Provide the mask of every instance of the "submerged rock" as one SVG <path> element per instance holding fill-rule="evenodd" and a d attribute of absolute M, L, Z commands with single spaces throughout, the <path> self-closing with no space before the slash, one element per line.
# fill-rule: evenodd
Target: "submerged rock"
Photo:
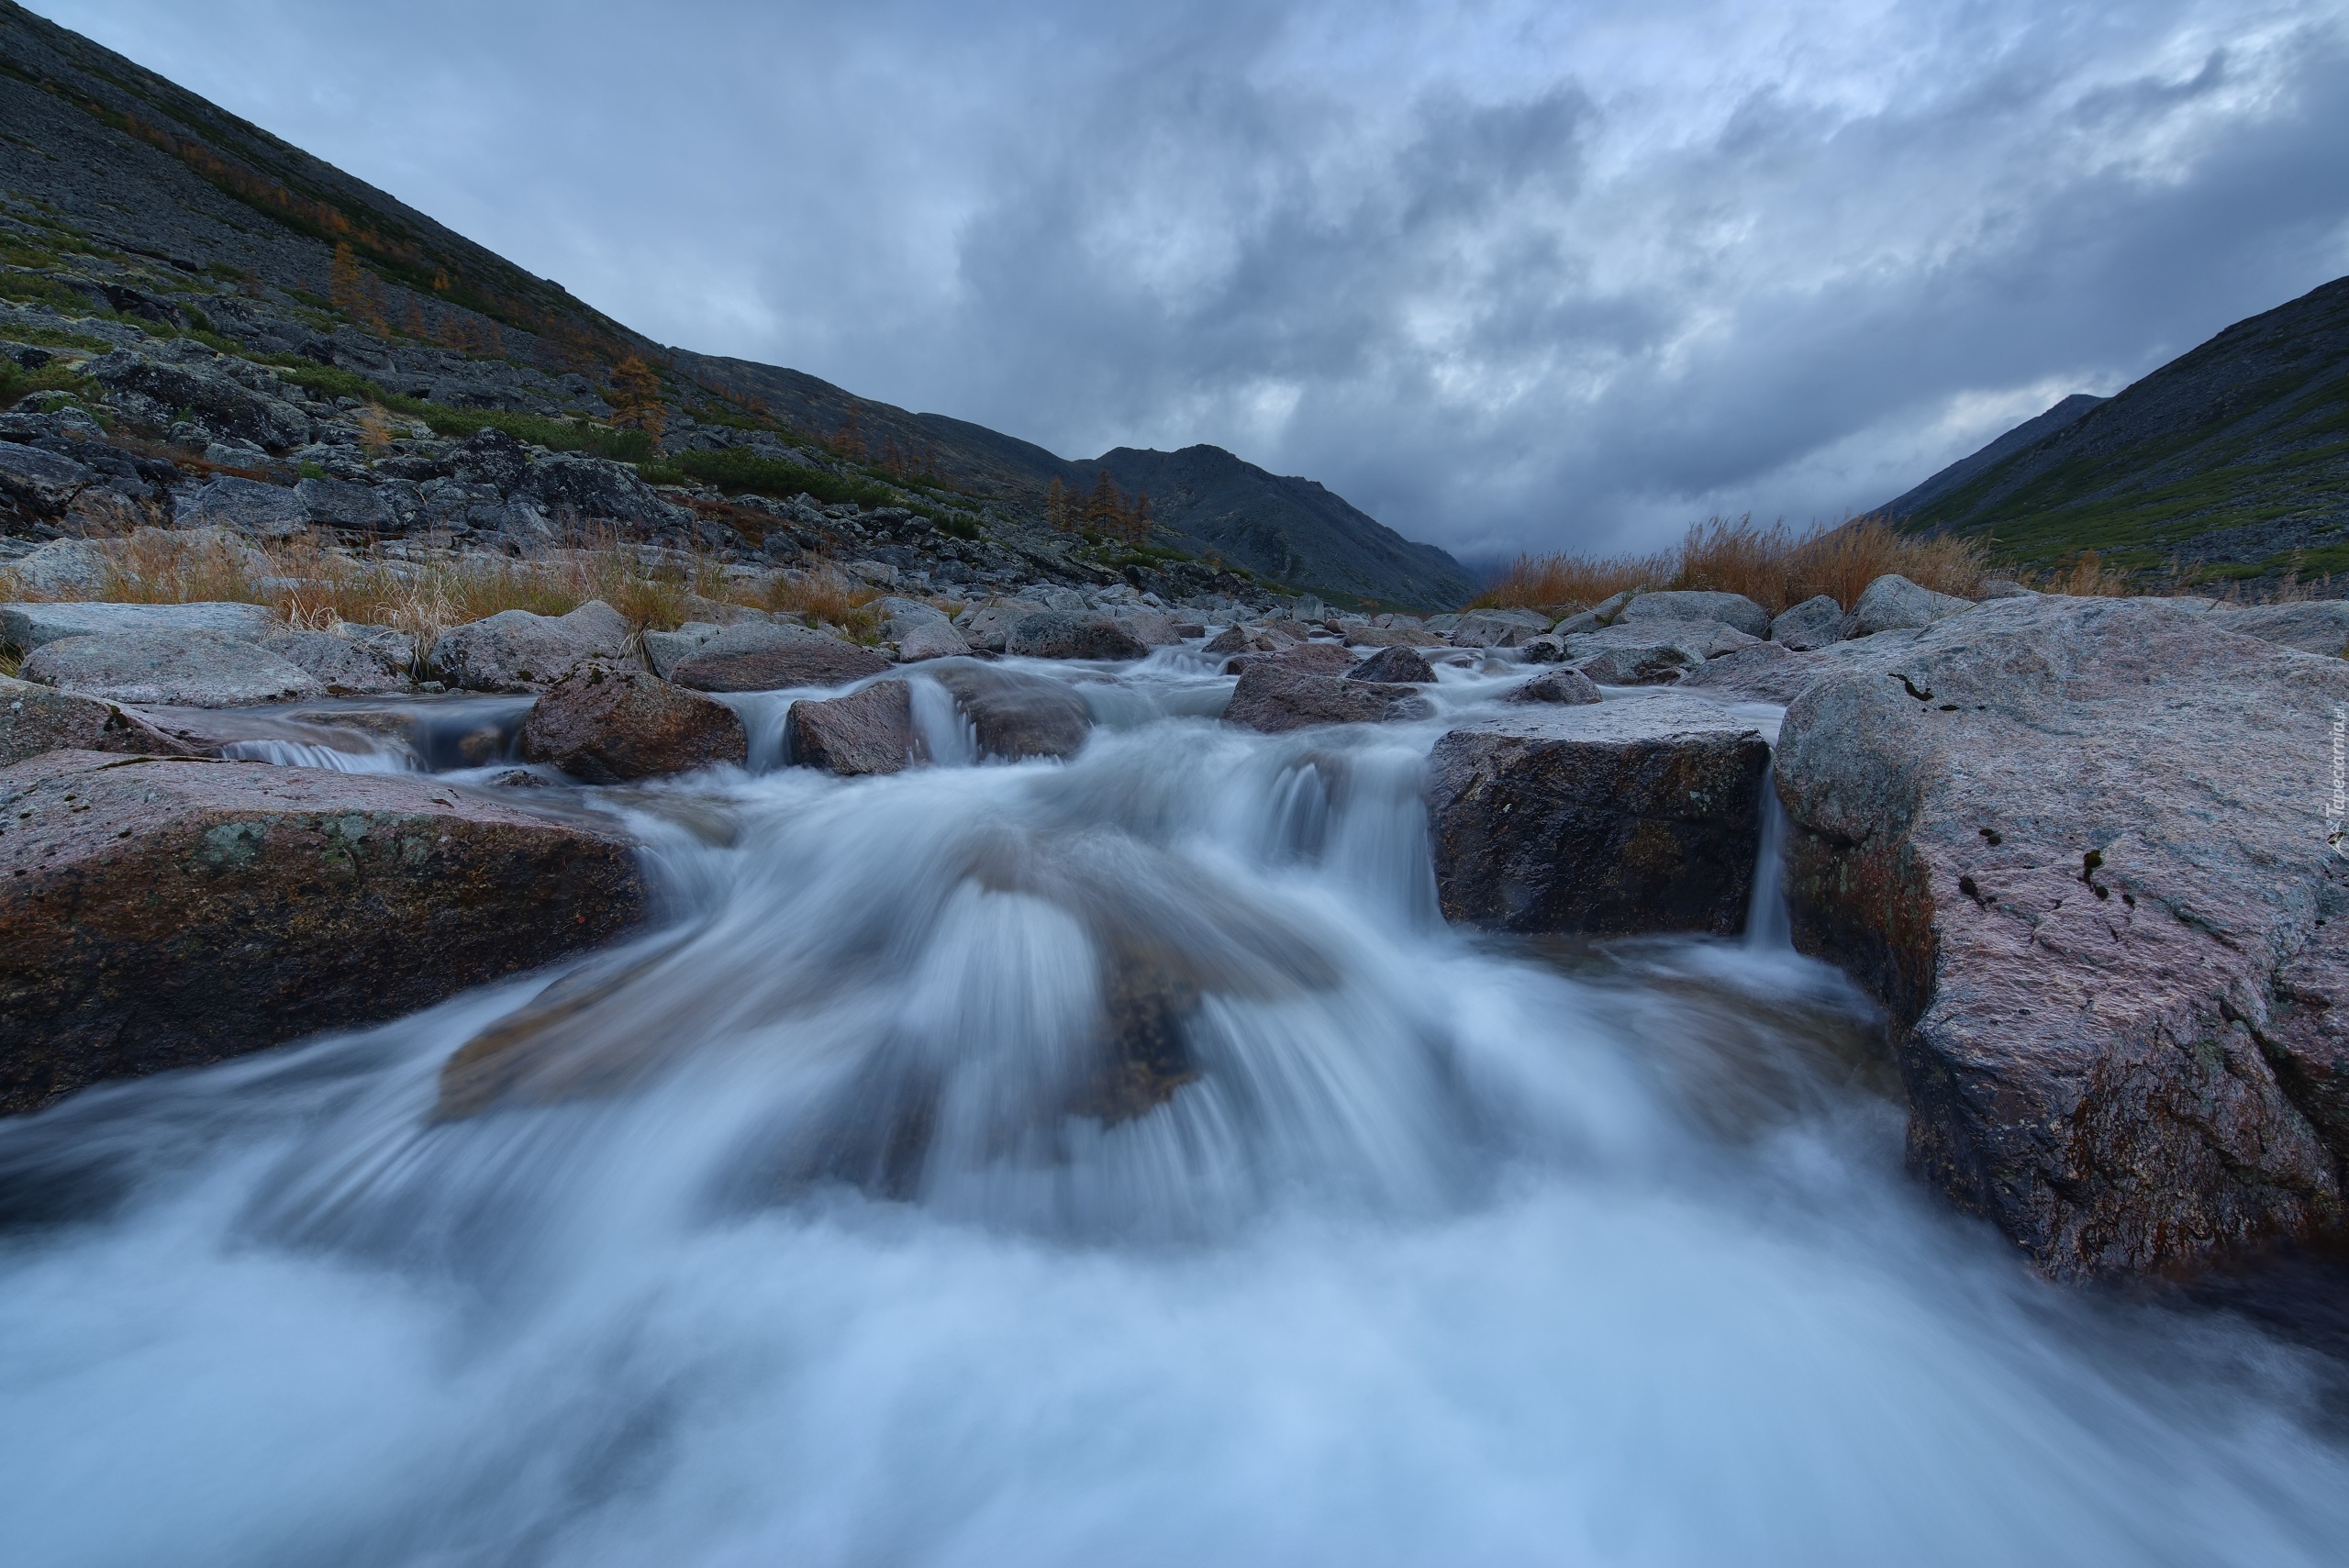
<path fill-rule="evenodd" d="M 707 692 L 757 691 L 839 684 L 889 670 L 892 662 L 881 654 L 802 627 L 747 621 L 726 627 L 674 664 L 670 677 L 680 684 Z"/>
<path fill-rule="evenodd" d="M 849 777 L 903 772 L 918 758 L 921 747 L 912 718 L 909 685 L 903 680 L 886 680 L 843 696 L 827 699 L 802 699 L 792 704 L 785 721 L 786 751 L 792 762 Z"/>
<path fill-rule="evenodd" d="M 1798 946 L 1847 965 L 1886 1002 L 1909 1095 L 1910 1166 L 1967 1209 L 1991 1218 L 2045 1271 L 2065 1278 L 2201 1265 L 2244 1247 L 2336 1229 L 2343 1218 L 2339 1134 L 2314 1034 L 2293 1024 L 2299 994 L 2331 996 L 2329 959 L 2314 981 L 2294 964 L 2349 911 L 2349 883 L 2325 822 L 2336 716 L 2349 702 L 2349 667 L 2230 635 L 2193 610 L 2161 601 L 2048 597 L 1998 600 L 1817 680 L 1788 708 L 1776 771 L 1788 816 L 1787 890 Z"/>
<path fill-rule="evenodd" d="M 79 751 L 52 752 L 0 771 L 0 1111 L 25 1112 L 93 1082 L 205 1063 L 313 1032 L 395 1018 L 467 988 L 602 940 L 643 917 L 648 892 L 628 844 L 576 822 L 552 823 L 417 775 L 349 774 L 256 763 L 128 758 Z"/>
<path fill-rule="evenodd" d="M 1273 662 L 1253 665 L 1243 673 L 1222 717 L 1228 722 L 1264 733 L 1278 733 L 1326 724 L 1413 720 L 1431 716 L 1432 706 L 1408 685 L 1354 680 Z"/>
<path fill-rule="evenodd" d="M 23 662 L 21 673 L 27 680 L 108 702 L 217 708 L 325 695 L 328 687 L 306 670 L 253 641 L 213 631 L 155 631 L 68 637 L 46 642 Z"/>
<path fill-rule="evenodd" d="M 607 604 L 593 600 L 559 617 L 512 609 L 445 630 L 434 642 L 429 660 L 451 684 L 470 690 L 492 692 L 532 692 L 543 690 L 590 660 L 618 662 L 632 658 L 634 637 L 629 623 Z"/>
<path fill-rule="evenodd" d="M 747 734 L 740 717 L 728 706 L 633 668 L 590 662 L 557 682 L 534 706 L 518 739 L 524 761 L 550 763 L 573 777 L 591 784 L 612 784 L 674 773 L 722 763 L 744 763 L 748 757 Z"/>
<path fill-rule="evenodd" d="M 1448 919 L 1514 931 L 1609 934 L 1664 931 L 1735 932 L 1742 924 L 1759 842 L 1763 787 L 1771 752 L 1759 729 L 1707 702 L 1673 695 L 1561 708 L 1456 728 L 1440 739 L 1430 760 L 1427 798 L 1438 894 Z"/>
<path fill-rule="evenodd" d="M 958 663 L 935 668 L 928 673 L 951 693 L 963 717 L 971 722 L 980 751 L 987 756 L 1014 761 L 1043 757 L 1064 759 L 1074 756 L 1084 746 L 1093 728 L 1090 711 L 1077 693 L 1058 681 L 975 663 Z"/>

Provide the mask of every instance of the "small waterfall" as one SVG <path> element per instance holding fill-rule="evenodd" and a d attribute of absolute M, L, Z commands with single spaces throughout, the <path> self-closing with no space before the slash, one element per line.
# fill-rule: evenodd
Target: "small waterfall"
<path fill-rule="evenodd" d="M 1762 790 L 1760 840 L 1753 877 L 1743 940 L 1747 951 L 1756 952 L 1792 952 L 1790 919 L 1784 892 L 1784 860 L 1787 819 L 1771 775 L 1765 773 Z"/>
<path fill-rule="evenodd" d="M 908 681 L 913 722 L 929 762 L 933 765 L 954 767 L 974 765 L 981 760 L 976 728 L 959 707 L 952 693 L 937 680 L 918 675 Z"/>
<path fill-rule="evenodd" d="M 262 762 L 281 766 L 306 768 L 351 773 L 393 773 L 422 771 L 423 765 L 413 751 L 404 746 L 376 750 L 351 751 L 317 743 L 276 739 L 256 739 L 231 742 L 220 748 L 223 759 Z"/>

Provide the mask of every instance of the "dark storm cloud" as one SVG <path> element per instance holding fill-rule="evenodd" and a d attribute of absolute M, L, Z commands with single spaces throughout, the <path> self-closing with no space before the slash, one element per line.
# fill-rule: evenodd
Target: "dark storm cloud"
<path fill-rule="evenodd" d="M 1311 474 L 1408 532 L 1475 554 L 1561 544 L 1639 545 L 1716 509 L 1821 518 L 1879 501 L 2071 389 L 2109 391 L 2223 326 L 2349 270 L 2349 48 L 2334 5 L 1859 0 L 1803 9 L 1722 4 L 1210 5 L 1157 8 L 892 3 L 861 6 L 424 4 L 331 13 L 279 0 L 49 0 L 43 9 L 380 184 L 666 341 L 797 365 L 875 397 L 979 420 L 1071 453 L 1211 439 L 1277 470 Z"/>

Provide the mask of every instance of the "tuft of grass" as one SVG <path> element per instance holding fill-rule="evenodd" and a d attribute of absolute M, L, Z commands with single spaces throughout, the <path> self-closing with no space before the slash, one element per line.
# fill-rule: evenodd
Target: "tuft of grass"
<path fill-rule="evenodd" d="M 1973 539 L 1908 537 L 1872 516 L 1798 535 L 1781 523 L 1760 527 L 1750 518 L 1714 518 L 1691 527 L 1679 547 L 1650 554 L 1597 558 L 1570 553 L 1519 556 L 1474 603 L 1478 606 L 1564 609 L 1584 607 L 1622 592 L 1675 589 L 1742 593 L 1773 614 L 1824 593 L 1849 609 L 1870 581 L 1895 573 L 1937 592 L 1965 595 L 1977 593 L 1987 559 L 1987 544 Z"/>
<path fill-rule="evenodd" d="M 2083 550 L 2058 570 L 2036 576 L 2026 584 L 2046 593 L 2079 596 L 2126 596 L 2139 590 L 2131 573 L 2109 568 L 2096 550 Z"/>
<path fill-rule="evenodd" d="M 63 392 L 85 398 L 95 398 L 98 390 L 95 383 L 61 363 L 54 362 L 28 372 L 9 359 L 0 358 L 0 409 L 10 407 L 25 398 L 41 392 Z"/>
<path fill-rule="evenodd" d="M 836 568 L 826 564 L 796 577 L 778 577 L 772 582 L 759 606 L 774 611 L 807 615 L 817 621 L 829 622 L 864 638 L 878 633 L 878 616 L 868 606 L 881 595 L 854 583 Z"/>

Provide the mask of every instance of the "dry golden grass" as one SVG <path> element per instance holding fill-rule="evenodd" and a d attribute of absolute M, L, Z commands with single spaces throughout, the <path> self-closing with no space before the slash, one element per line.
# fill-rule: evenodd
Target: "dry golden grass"
<path fill-rule="evenodd" d="M 833 566 L 819 566 L 796 579 L 774 578 L 758 605 L 769 610 L 807 615 L 816 620 L 838 626 L 860 637 L 871 637 L 878 630 L 878 617 L 869 605 L 881 595 L 857 584 Z"/>
<path fill-rule="evenodd" d="M 828 567 L 808 574 L 805 583 L 732 584 L 715 558 L 646 551 L 608 538 L 585 538 L 572 546 L 519 558 L 476 554 L 418 562 L 357 554 L 305 539 L 254 544 L 214 535 L 142 528 L 126 537 L 94 541 L 105 557 L 101 577 L 83 592 L 36 594 L 0 570 L 0 597 L 83 598 L 140 603 L 235 601 L 268 605 L 296 627 L 324 629 L 343 622 L 395 627 L 428 650 L 442 630 L 512 608 L 556 617 L 599 598 L 640 629 L 672 629 L 693 616 L 697 599 L 811 612 L 844 627 L 869 631 L 876 617 L 863 606 L 874 596 Z"/>
<path fill-rule="evenodd" d="M 1480 606 L 1554 609 L 1583 607 L 1629 590 L 1692 589 L 1742 593 L 1774 614 L 1820 594 L 1829 595 L 1848 609 L 1869 582 L 1890 572 L 1939 592 L 1970 595 L 1979 590 L 1987 553 L 1977 541 L 1947 538 L 1921 539 L 1898 534 L 1876 517 L 1857 518 L 1837 527 L 1798 535 L 1782 523 L 1763 527 L 1747 518 L 1715 519 L 1692 527 L 1679 547 L 1650 555 L 1596 558 L 1564 553 L 1520 557 L 1475 603 Z"/>
<path fill-rule="evenodd" d="M 2028 585 L 2046 593 L 2079 596 L 2123 596 L 2144 591 L 2142 585 L 2135 584 L 2130 574 L 2106 569 L 2097 550 L 2084 550 L 2057 571 L 2034 576 Z M 2291 580 L 2288 577 L 2286 586 L 2288 591 Z"/>

